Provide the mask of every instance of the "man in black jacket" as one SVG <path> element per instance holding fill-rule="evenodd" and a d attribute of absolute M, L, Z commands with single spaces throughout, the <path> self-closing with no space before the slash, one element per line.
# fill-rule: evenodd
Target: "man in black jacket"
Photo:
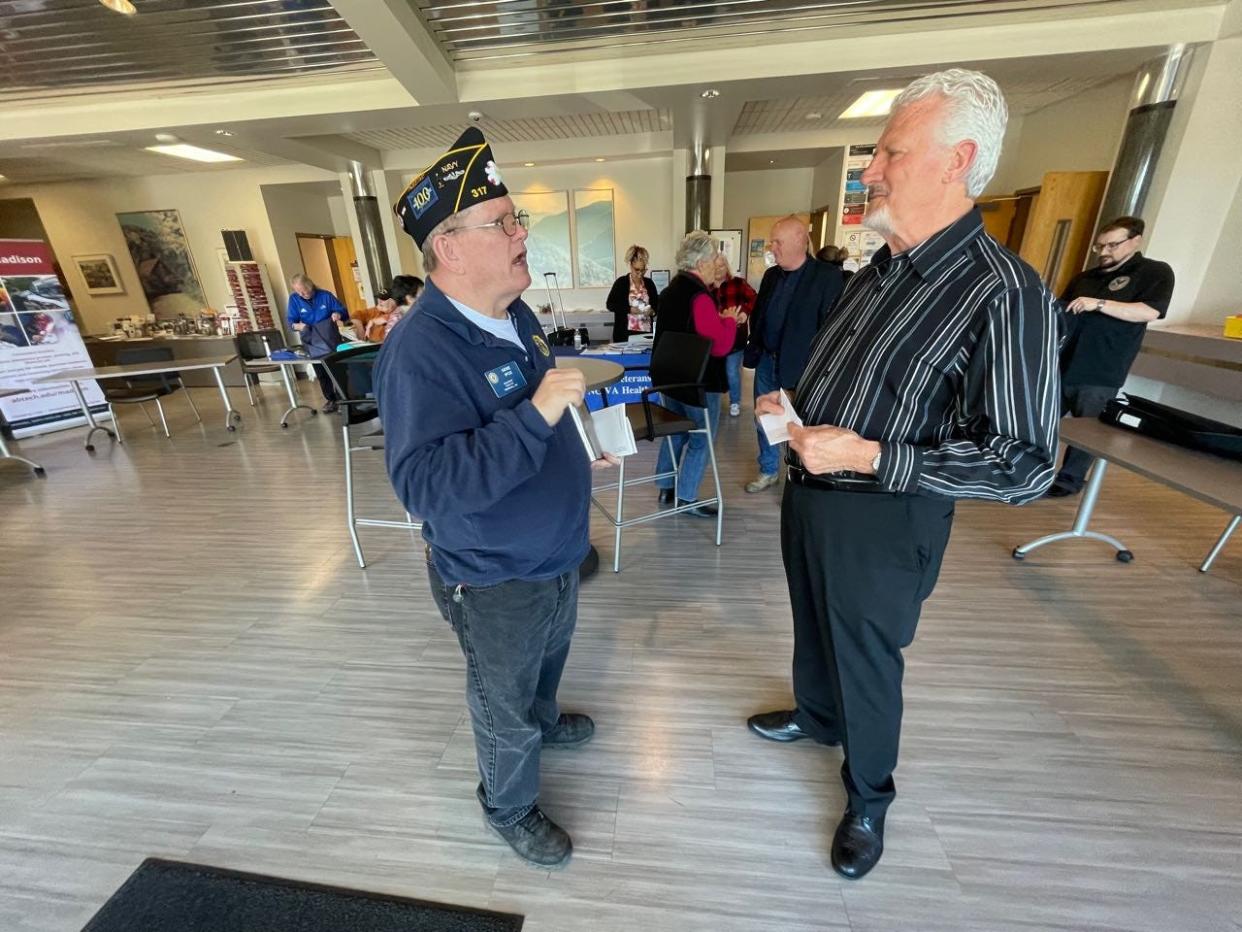
<path fill-rule="evenodd" d="M 844 279 L 840 267 L 813 259 L 809 254 L 809 238 L 806 224 L 795 215 L 776 222 L 771 233 L 771 246 L 777 263 L 763 276 L 750 326 L 750 336 L 746 349 L 745 366 L 755 369 L 754 384 L 755 398 L 783 388 L 791 395 L 805 368 L 812 341 L 843 291 Z M 761 428 L 757 430 L 759 476 L 745 486 L 747 492 L 758 492 L 776 484 L 780 452 L 768 442 Z"/>

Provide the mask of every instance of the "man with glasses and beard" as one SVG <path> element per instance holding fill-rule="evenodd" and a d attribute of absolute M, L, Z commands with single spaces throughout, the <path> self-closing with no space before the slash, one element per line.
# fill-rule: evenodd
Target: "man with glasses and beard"
<path fill-rule="evenodd" d="M 467 703 L 472 722 L 480 780 L 476 793 L 488 823 L 522 858 L 545 869 L 564 866 L 572 854 L 571 836 L 542 812 L 539 803 L 541 749 L 580 747 L 591 739 L 595 726 L 589 716 L 559 711 L 556 695 L 576 622 L 579 566 L 587 555 L 590 464 L 567 409 L 584 401 L 585 381 L 581 371 L 557 368 L 537 317 L 519 297 L 531 284 L 526 247 L 528 218 L 516 211 L 481 131 L 472 127 L 408 186 L 394 209 L 421 250 L 428 278 L 416 312 L 403 318 L 386 337 L 376 365 L 377 397 L 384 429 L 386 466 L 394 489 L 408 511 L 423 518 L 431 594 L 457 637 L 466 661 Z"/>
<path fill-rule="evenodd" d="M 1092 417 L 1099 415 L 1122 386 L 1140 349 L 1147 323 L 1165 317 L 1174 287 L 1174 273 L 1168 264 L 1142 255 L 1144 220 L 1126 216 L 1106 224 L 1097 235 L 1091 251 L 1100 258 L 1097 265 L 1080 273 L 1069 283 L 1061 299 L 1071 316 L 1061 357 L 1062 411 L 1065 415 Z M 1070 496 L 1080 492 L 1094 457 L 1070 446 L 1048 495 L 1052 497 Z"/>

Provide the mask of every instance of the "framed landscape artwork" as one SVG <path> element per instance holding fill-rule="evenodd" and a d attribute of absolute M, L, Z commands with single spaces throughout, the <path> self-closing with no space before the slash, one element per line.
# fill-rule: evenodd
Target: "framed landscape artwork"
<path fill-rule="evenodd" d="M 510 193 L 516 209 L 528 211 L 530 219 L 529 234 L 526 243 L 529 270 L 532 277 L 532 287 L 541 288 L 545 285 L 544 273 L 555 272 L 558 285 L 563 288 L 573 288 L 573 271 L 569 221 L 568 191 Z"/>
<path fill-rule="evenodd" d="M 74 255 L 72 259 L 83 279 L 86 293 L 94 295 L 124 294 L 125 290 L 114 260 L 110 254 Z"/>
<path fill-rule="evenodd" d="M 116 214 L 145 294 L 156 319 L 174 319 L 180 314 L 196 317 L 206 302 L 179 213 L 175 210 L 149 210 Z"/>
<path fill-rule="evenodd" d="M 576 230 L 577 288 L 611 286 L 616 275 L 616 255 L 614 233 L 614 198 L 612 189 L 574 190 L 575 226 Z"/>

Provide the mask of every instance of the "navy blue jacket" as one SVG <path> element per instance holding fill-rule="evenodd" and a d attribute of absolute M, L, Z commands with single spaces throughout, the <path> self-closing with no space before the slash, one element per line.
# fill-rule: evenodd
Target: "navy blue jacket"
<path fill-rule="evenodd" d="M 808 361 L 813 340 L 839 299 L 844 287 L 843 270 L 834 264 L 822 262 L 808 256 L 789 302 L 776 358 L 778 382 L 783 389 L 794 390 Z M 750 334 L 745 359 L 747 365 L 753 367 L 758 361 L 764 349 L 764 323 L 765 313 L 780 276 L 786 273 L 778 266 L 772 266 L 763 275 L 754 312 L 749 322 Z"/>
<path fill-rule="evenodd" d="M 407 314 L 387 335 L 375 366 L 375 384 L 385 436 L 385 460 L 392 485 L 408 512 L 421 517 L 436 569 L 446 583 L 484 586 L 514 579 L 548 579 L 577 568 L 587 554 L 591 475 L 587 454 L 568 414 L 551 428 L 530 401 L 544 373 L 555 365 L 537 318 L 520 298 L 507 308 L 527 353 L 470 323 L 429 279 L 415 313 Z M 487 375 L 510 362 L 518 367 L 526 385 L 499 397 Z"/>

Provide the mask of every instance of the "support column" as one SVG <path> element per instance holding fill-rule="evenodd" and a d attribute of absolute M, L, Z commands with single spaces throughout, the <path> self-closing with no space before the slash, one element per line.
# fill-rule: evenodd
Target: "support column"
<path fill-rule="evenodd" d="M 696 230 L 706 230 L 710 228 L 711 187 L 711 151 L 702 141 L 695 141 L 689 150 L 690 160 L 689 170 L 685 180 L 686 191 L 685 210 L 685 232 Z"/>
<path fill-rule="evenodd" d="M 392 272 L 384 242 L 384 232 L 381 222 L 378 202 L 367 170 L 361 162 L 350 161 L 348 176 L 359 234 L 359 257 L 372 302 L 376 292 L 387 288 L 392 278 Z"/>

